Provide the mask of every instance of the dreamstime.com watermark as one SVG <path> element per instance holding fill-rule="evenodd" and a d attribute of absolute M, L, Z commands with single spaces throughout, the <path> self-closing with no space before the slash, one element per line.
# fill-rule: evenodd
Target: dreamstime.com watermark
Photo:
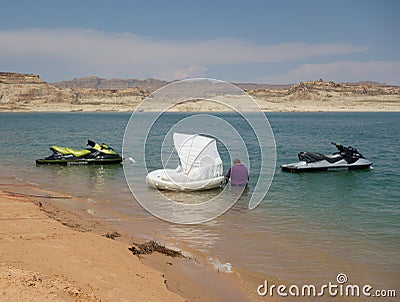
<path fill-rule="evenodd" d="M 326 284 L 319 285 L 319 286 L 311 284 L 297 285 L 270 284 L 266 279 L 264 283 L 260 284 L 257 289 L 257 293 L 259 296 L 298 297 L 321 297 L 325 296 L 336 297 L 396 297 L 396 290 L 392 289 L 375 289 L 370 285 L 367 284 L 363 285 L 352 284 L 348 283 L 348 279 L 347 275 L 343 273 L 339 273 L 336 278 L 336 282 L 331 281 Z"/>

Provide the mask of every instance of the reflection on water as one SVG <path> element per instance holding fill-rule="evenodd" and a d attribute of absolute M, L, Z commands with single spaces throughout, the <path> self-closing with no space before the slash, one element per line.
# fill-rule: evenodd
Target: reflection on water
<path fill-rule="evenodd" d="M 49 165 L 47 166 L 39 166 L 35 168 L 40 171 L 40 173 L 38 181 L 45 184 L 45 186 L 50 186 L 55 189 L 73 188 L 75 194 L 80 196 L 85 195 L 89 196 L 93 194 L 102 193 L 106 192 L 111 180 L 111 182 L 121 178 L 122 166 L 120 165 L 95 165 L 69 166 Z"/>
<path fill-rule="evenodd" d="M 214 189 L 203 191 L 186 191 L 188 192 L 175 191 L 161 190 L 160 193 L 167 198 L 173 201 L 188 204 L 199 204 L 207 201 L 217 197 L 223 190 L 222 186 Z"/>
<path fill-rule="evenodd" d="M 223 185 L 217 188 L 208 190 L 198 191 L 178 191 L 160 190 L 156 192 L 161 194 L 172 201 L 179 202 L 187 204 L 198 204 L 203 203 L 209 201 L 218 197 L 227 199 L 228 200 L 245 200 L 245 198 L 248 203 L 250 197 L 249 193 L 250 191 L 249 187 L 233 186 L 229 184 L 227 186 Z M 146 190 L 150 195 L 152 189 Z M 248 205 L 245 207 L 248 208 Z"/>

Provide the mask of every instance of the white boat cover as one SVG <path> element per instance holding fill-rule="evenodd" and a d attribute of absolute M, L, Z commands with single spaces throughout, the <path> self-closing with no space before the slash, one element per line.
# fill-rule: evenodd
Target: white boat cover
<path fill-rule="evenodd" d="M 217 147 L 215 139 L 197 134 L 191 134 L 173 133 L 173 137 L 174 145 L 180 160 L 180 168 L 183 174 L 187 175 L 190 178 L 198 180 L 221 176 L 223 171 L 222 162 Z M 199 170 L 202 171 L 199 176 Z"/>
<path fill-rule="evenodd" d="M 224 179 L 222 161 L 219 155 L 215 139 L 196 134 L 191 134 L 173 133 L 174 146 L 179 156 L 179 166 L 175 169 L 161 169 L 150 172 L 146 177 L 146 181 L 149 186 L 160 189 L 183 191 L 187 190 L 191 191 L 212 189 L 220 186 Z"/>

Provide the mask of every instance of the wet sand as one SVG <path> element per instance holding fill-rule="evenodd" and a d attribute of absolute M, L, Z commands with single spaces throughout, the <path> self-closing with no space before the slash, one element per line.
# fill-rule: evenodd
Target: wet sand
<path fill-rule="evenodd" d="M 144 242 L 139 238 L 133 238 L 114 229 L 106 221 L 94 219 L 87 213 L 74 211 L 60 200 L 73 198 L 71 196 L 43 190 L 33 186 L 10 184 L 0 178 L 0 263 L 0 301 L 249 301 L 255 298 L 255 289 L 249 288 L 234 274 L 219 273 L 199 263 L 194 259 L 180 257 L 174 258 L 158 253 L 136 256 L 128 248 L 132 246 L 132 242 Z M 107 238 L 104 234 L 118 232 L 121 236 L 113 239 Z"/>

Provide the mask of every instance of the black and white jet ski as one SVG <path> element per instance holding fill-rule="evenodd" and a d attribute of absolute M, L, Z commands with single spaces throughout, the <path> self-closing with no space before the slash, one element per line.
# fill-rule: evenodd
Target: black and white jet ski
<path fill-rule="evenodd" d="M 36 162 L 37 165 L 62 164 L 60 165 L 99 164 L 101 165 L 106 164 L 118 164 L 122 162 L 122 157 L 113 149 L 104 143 L 100 144 L 93 142 L 95 141 L 88 140 L 87 148 L 85 149 L 78 150 L 67 147 L 51 146 L 50 148 L 53 153 L 49 156 L 41 159 L 37 159 Z"/>
<path fill-rule="evenodd" d="M 338 152 L 328 155 L 324 155 L 319 153 L 305 152 L 301 152 L 298 154 L 299 162 L 290 164 L 281 165 L 282 171 L 291 172 L 310 172 L 325 171 L 348 170 L 366 169 L 372 166 L 372 162 L 365 158 L 354 148 L 350 146 L 349 147 L 345 147 L 339 144 L 333 142 L 331 143 L 337 147 Z"/>

